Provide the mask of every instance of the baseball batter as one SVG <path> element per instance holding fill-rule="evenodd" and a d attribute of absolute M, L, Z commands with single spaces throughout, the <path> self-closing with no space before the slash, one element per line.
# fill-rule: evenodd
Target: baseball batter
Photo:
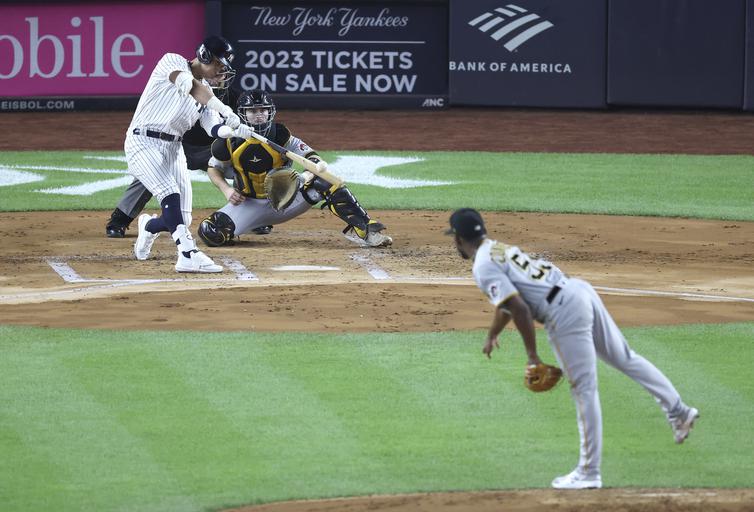
<path fill-rule="evenodd" d="M 188 61 L 179 55 L 171 53 L 165 54 L 156 65 L 142 94 L 127 132 L 124 147 L 130 173 L 144 185 L 158 200 L 162 209 L 162 216 L 140 215 L 138 222 L 139 231 L 134 247 L 136 259 L 143 260 L 148 258 L 155 239 L 164 231 L 169 231 L 177 247 L 178 257 L 175 268 L 179 272 L 219 272 L 223 269 L 197 248 L 189 230 L 192 208 L 192 191 L 184 152 L 181 143 L 182 135 L 199 121 L 206 132 L 214 137 L 249 136 L 252 130 L 241 123 L 234 111 L 214 96 L 208 80 L 216 80 L 228 73 L 233 56 L 233 48 L 227 40 L 216 35 L 205 39 L 197 50 L 195 59 Z"/>
<path fill-rule="evenodd" d="M 212 182 L 225 196 L 228 202 L 224 207 L 212 214 L 200 224 L 198 235 L 208 246 L 219 246 L 231 243 L 238 236 L 260 227 L 283 223 L 308 211 L 314 205 L 324 200 L 331 212 L 348 224 L 344 232 L 349 239 L 361 245 L 371 247 L 388 246 L 393 240 L 382 232 L 386 227 L 370 217 L 345 185 L 338 187 L 306 171 L 298 179 L 299 193 L 295 194 L 289 204 L 276 208 L 270 202 L 264 186 L 266 175 L 291 166 L 275 149 L 253 138 L 231 138 L 226 140 L 218 139 L 213 144 L 208 174 Z M 292 134 L 284 124 L 274 122 L 276 108 L 270 95 L 260 89 L 243 92 L 238 101 L 238 113 L 240 118 L 258 133 L 289 151 L 315 162 L 321 161 L 319 155 L 304 142 Z M 233 179 L 234 186 L 229 185 L 225 179 Z"/>
<path fill-rule="evenodd" d="M 588 282 L 567 276 L 551 262 L 530 256 L 517 247 L 488 239 L 484 223 L 479 213 L 473 209 L 465 208 L 454 212 L 450 218 L 450 234 L 454 234 L 456 247 L 463 258 L 473 260 L 473 275 L 478 286 L 496 309 L 483 351 L 489 358 L 494 347 L 499 347 L 498 336 L 511 318 L 522 337 L 529 365 L 541 363 L 537 353 L 533 319 L 545 325 L 550 344 L 559 364 L 570 382 L 572 397 L 576 406 L 580 445 L 579 465 L 570 473 L 554 479 L 551 486 L 558 489 L 601 488 L 602 419 L 597 383 L 597 356 L 644 387 L 657 401 L 665 413 L 673 431 L 676 443 L 683 443 L 699 416 L 698 410 L 685 404 L 669 379 L 650 362 L 632 350 L 596 292 Z"/>
<path fill-rule="evenodd" d="M 124 238 L 128 228 L 143 210 L 153 196 L 138 179 L 134 179 L 123 193 L 116 207 L 112 212 L 106 224 L 105 229 L 106 236 L 110 238 Z M 207 171 L 208 162 L 211 155 L 211 145 L 214 139 L 211 135 L 207 134 L 198 120 L 192 128 L 182 135 L 182 144 L 187 163 L 187 169 Z M 235 73 L 231 70 L 229 74 L 219 79 L 208 80 L 216 97 L 233 108 L 236 106 L 237 96 L 229 87 Z"/>

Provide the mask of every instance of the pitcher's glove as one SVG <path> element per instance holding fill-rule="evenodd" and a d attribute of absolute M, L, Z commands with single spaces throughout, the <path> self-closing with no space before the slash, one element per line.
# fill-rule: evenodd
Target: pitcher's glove
<path fill-rule="evenodd" d="M 542 363 L 535 365 L 530 365 L 526 367 L 524 385 L 530 390 L 534 392 L 543 392 L 551 389 L 560 382 L 562 375 L 562 370 L 557 367 Z"/>
<path fill-rule="evenodd" d="M 266 195 L 274 210 L 282 210 L 290 205 L 299 189 L 299 176 L 297 172 L 291 169 L 282 168 L 273 170 L 267 173 L 264 182 L 264 187 Z"/>

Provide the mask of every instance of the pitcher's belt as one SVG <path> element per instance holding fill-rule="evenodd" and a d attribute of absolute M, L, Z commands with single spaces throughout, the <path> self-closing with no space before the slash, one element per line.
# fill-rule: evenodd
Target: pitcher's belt
<path fill-rule="evenodd" d="M 549 304 L 552 303 L 552 302 L 561 290 L 562 289 L 561 287 L 556 285 L 552 287 L 546 298 L 546 302 Z"/>

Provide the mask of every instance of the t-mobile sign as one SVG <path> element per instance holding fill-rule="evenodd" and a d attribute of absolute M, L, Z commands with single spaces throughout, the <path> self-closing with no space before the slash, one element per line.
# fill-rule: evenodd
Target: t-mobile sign
<path fill-rule="evenodd" d="M 192 59 L 196 47 L 202 41 L 204 2 L 199 0 L 180 2 L 156 2 L 133 4 L 122 2 L 95 4 L 91 3 L 51 5 L 33 4 L 12 4 L 0 6 L 0 96 L 8 97 L 99 95 L 123 95 L 140 94 L 155 64 L 165 52 L 175 52 Z"/>

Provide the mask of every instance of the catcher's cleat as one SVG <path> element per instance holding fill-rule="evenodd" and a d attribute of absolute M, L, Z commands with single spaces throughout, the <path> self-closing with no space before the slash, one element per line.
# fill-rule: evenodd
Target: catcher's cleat
<path fill-rule="evenodd" d="M 383 224 L 373 220 L 369 220 L 365 231 L 356 226 L 348 226 L 344 232 L 345 236 L 350 240 L 363 246 L 374 247 L 385 247 L 392 244 L 392 238 L 380 232 L 386 228 Z"/>
<path fill-rule="evenodd" d="M 689 435 L 691 430 L 693 427 L 695 422 L 700 416 L 699 412 L 696 408 L 688 407 L 685 411 L 676 417 L 668 418 L 674 435 L 675 443 L 682 444 Z"/>
<path fill-rule="evenodd" d="M 106 228 L 106 236 L 109 238 L 125 238 L 125 232 L 127 228 L 125 226 L 109 225 Z"/>
<path fill-rule="evenodd" d="M 153 243 L 159 237 L 160 233 L 152 233 L 146 230 L 146 225 L 152 218 L 156 218 L 157 215 L 142 214 L 138 220 L 138 234 L 134 246 L 134 254 L 138 260 L 145 260 L 149 257 Z"/>
<path fill-rule="evenodd" d="M 273 227 L 272 225 L 267 225 L 269 226 L 261 226 L 253 229 L 252 232 L 258 235 L 264 235 L 268 234 L 272 231 Z"/>
<path fill-rule="evenodd" d="M 558 489 L 570 490 L 589 489 L 598 489 L 602 487 L 601 477 L 599 475 L 590 477 L 582 474 L 580 470 L 577 468 L 567 475 L 556 477 L 551 484 L 553 488 Z"/>
<path fill-rule="evenodd" d="M 197 250 L 187 253 L 191 255 L 188 257 L 181 253 L 179 253 L 175 268 L 177 272 L 194 273 L 215 273 L 223 271 L 223 267 L 214 263 L 214 261 L 202 252 Z"/>

